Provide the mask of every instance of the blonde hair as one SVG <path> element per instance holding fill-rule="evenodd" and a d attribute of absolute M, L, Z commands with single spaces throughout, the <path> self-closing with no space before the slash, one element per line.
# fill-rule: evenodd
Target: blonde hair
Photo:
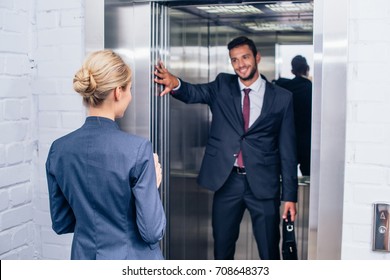
<path fill-rule="evenodd" d="M 85 60 L 80 70 L 77 71 L 73 79 L 73 89 L 83 97 L 83 101 L 85 105 L 95 107 L 101 104 L 107 97 L 112 90 L 119 86 L 126 87 L 131 81 L 132 72 L 128 65 L 126 65 L 122 58 L 117 54 L 111 50 L 102 50 L 91 53 Z"/>

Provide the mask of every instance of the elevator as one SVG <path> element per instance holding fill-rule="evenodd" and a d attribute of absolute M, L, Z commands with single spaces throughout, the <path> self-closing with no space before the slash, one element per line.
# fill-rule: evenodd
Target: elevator
<path fill-rule="evenodd" d="M 167 96 L 159 97 L 160 87 L 153 83 L 154 65 L 160 60 L 164 62 L 170 72 L 186 81 L 194 83 L 206 83 L 213 80 L 219 72 L 233 73 L 228 57 L 227 43 L 236 36 L 245 35 L 254 40 L 262 56 L 259 70 L 270 81 L 277 77 L 277 44 L 296 44 L 309 45 L 313 43 L 313 12 L 289 11 L 284 19 L 263 11 L 268 9 L 265 5 L 275 5 L 284 2 L 313 6 L 313 1 L 178 1 L 86 0 L 86 52 L 96 49 L 109 48 L 117 52 L 123 57 L 133 70 L 132 92 L 133 100 L 122 119 L 117 121 L 122 130 L 142 136 L 151 140 L 154 151 L 159 154 L 163 170 L 163 180 L 160 191 L 167 217 L 167 230 L 161 246 L 166 259 L 202 260 L 213 259 L 213 243 L 211 221 L 212 192 L 199 187 L 196 182 L 207 139 L 210 122 L 212 117 L 207 106 L 199 104 L 187 105 Z M 310 229 L 309 221 L 310 178 L 300 178 L 298 211 L 300 215 L 296 224 L 299 259 L 309 259 Z M 253 237 L 249 214 L 245 213 L 240 230 L 240 236 L 237 242 L 235 259 L 259 259 L 256 243 Z M 291 18 L 301 19 L 301 26 L 296 30 L 271 31 L 277 23 L 292 24 Z M 313 231 L 317 242 L 318 220 Z M 237 19 L 237 13 L 242 13 L 242 19 Z M 104 18 L 103 25 L 99 19 Z"/>

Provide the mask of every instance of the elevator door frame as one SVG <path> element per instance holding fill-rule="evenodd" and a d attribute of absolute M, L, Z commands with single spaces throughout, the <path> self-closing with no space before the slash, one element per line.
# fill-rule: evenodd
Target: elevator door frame
<path fill-rule="evenodd" d="M 310 204 L 309 239 L 309 259 L 341 259 L 342 226 L 345 153 L 346 90 L 347 44 L 348 32 L 347 28 L 348 0 L 315 0 L 314 5 L 314 40 L 315 58 L 313 76 L 313 104 L 312 167 Z M 130 1 L 126 2 L 115 0 L 86 0 L 85 6 L 86 14 L 86 38 L 85 47 L 87 51 L 98 49 L 106 45 L 100 43 L 104 30 L 97 31 L 101 26 L 101 16 L 86 11 L 92 11 L 94 6 L 104 7 L 105 4 L 126 5 L 133 3 L 149 3 L 162 1 Z M 147 92 L 150 103 L 147 117 L 149 132 L 143 130 L 140 134 L 148 137 L 153 142 L 152 132 L 153 128 L 151 116 L 155 113 L 149 112 L 153 110 L 151 91 Z M 143 17 L 144 24 L 150 25 L 151 18 Z M 150 76 L 145 80 L 149 82 L 148 89 L 152 83 Z M 149 61 L 149 70 L 152 59 L 150 54 Z M 132 52 L 132 45 L 126 49 Z M 146 120 L 140 120 L 142 127 Z M 136 119 L 135 124 L 137 130 L 139 127 Z M 133 21 L 133 26 L 141 23 Z M 145 51 L 153 52 L 150 47 Z M 150 46 L 150 38 L 146 39 Z M 163 1 L 167 3 L 176 1 Z M 87 35 L 95 34 L 91 37 Z"/>

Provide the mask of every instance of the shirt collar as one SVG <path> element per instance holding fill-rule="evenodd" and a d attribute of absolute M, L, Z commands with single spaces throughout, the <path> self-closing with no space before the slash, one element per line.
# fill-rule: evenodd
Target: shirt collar
<path fill-rule="evenodd" d="M 248 87 L 249 86 L 245 86 L 241 81 L 239 77 L 238 79 L 241 93 L 243 89 L 247 88 L 251 88 L 252 91 L 256 92 L 260 92 L 260 90 L 263 85 L 265 81 L 262 79 L 260 75 L 259 75 L 258 79 Z"/>

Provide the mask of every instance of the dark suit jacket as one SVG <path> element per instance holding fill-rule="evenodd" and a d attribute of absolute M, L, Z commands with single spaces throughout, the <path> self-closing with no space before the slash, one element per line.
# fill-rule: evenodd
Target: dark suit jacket
<path fill-rule="evenodd" d="M 297 141 L 298 162 L 304 165 L 309 173 L 304 175 L 310 175 L 310 165 L 311 143 L 311 127 L 312 99 L 312 83 L 309 79 L 302 77 L 298 76 L 280 86 L 285 88 L 293 93 L 294 111 L 295 124 Z"/>
<path fill-rule="evenodd" d="M 156 184 L 156 178 L 151 143 L 145 139 L 122 132 L 114 121 L 106 118 L 96 117 L 88 117 L 84 125 L 79 129 L 53 142 L 50 149 L 46 165 L 52 223 L 53 230 L 58 234 L 74 232 L 71 255 L 71 259 L 163 259 L 158 243 L 163 237 L 166 219 Z"/>
<path fill-rule="evenodd" d="M 255 196 L 260 199 L 271 199 L 280 198 L 285 201 L 297 202 L 297 163 L 292 96 L 290 92 L 272 84 L 267 81 L 262 111 L 260 116 L 248 130 L 244 133 L 241 103 L 241 95 L 238 82 L 238 76 L 222 73 L 211 83 L 195 85 L 182 81 L 179 89 L 171 94 L 172 96 L 186 103 L 204 103 L 209 105 L 212 113 L 212 121 L 204 157 L 198 179 L 199 184 L 211 190 L 215 191 L 222 187 L 231 172 L 238 153 L 241 148 L 246 169 L 249 184 Z M 280 175 L 282 179 L 282 192 L 280 192 Z"/>

